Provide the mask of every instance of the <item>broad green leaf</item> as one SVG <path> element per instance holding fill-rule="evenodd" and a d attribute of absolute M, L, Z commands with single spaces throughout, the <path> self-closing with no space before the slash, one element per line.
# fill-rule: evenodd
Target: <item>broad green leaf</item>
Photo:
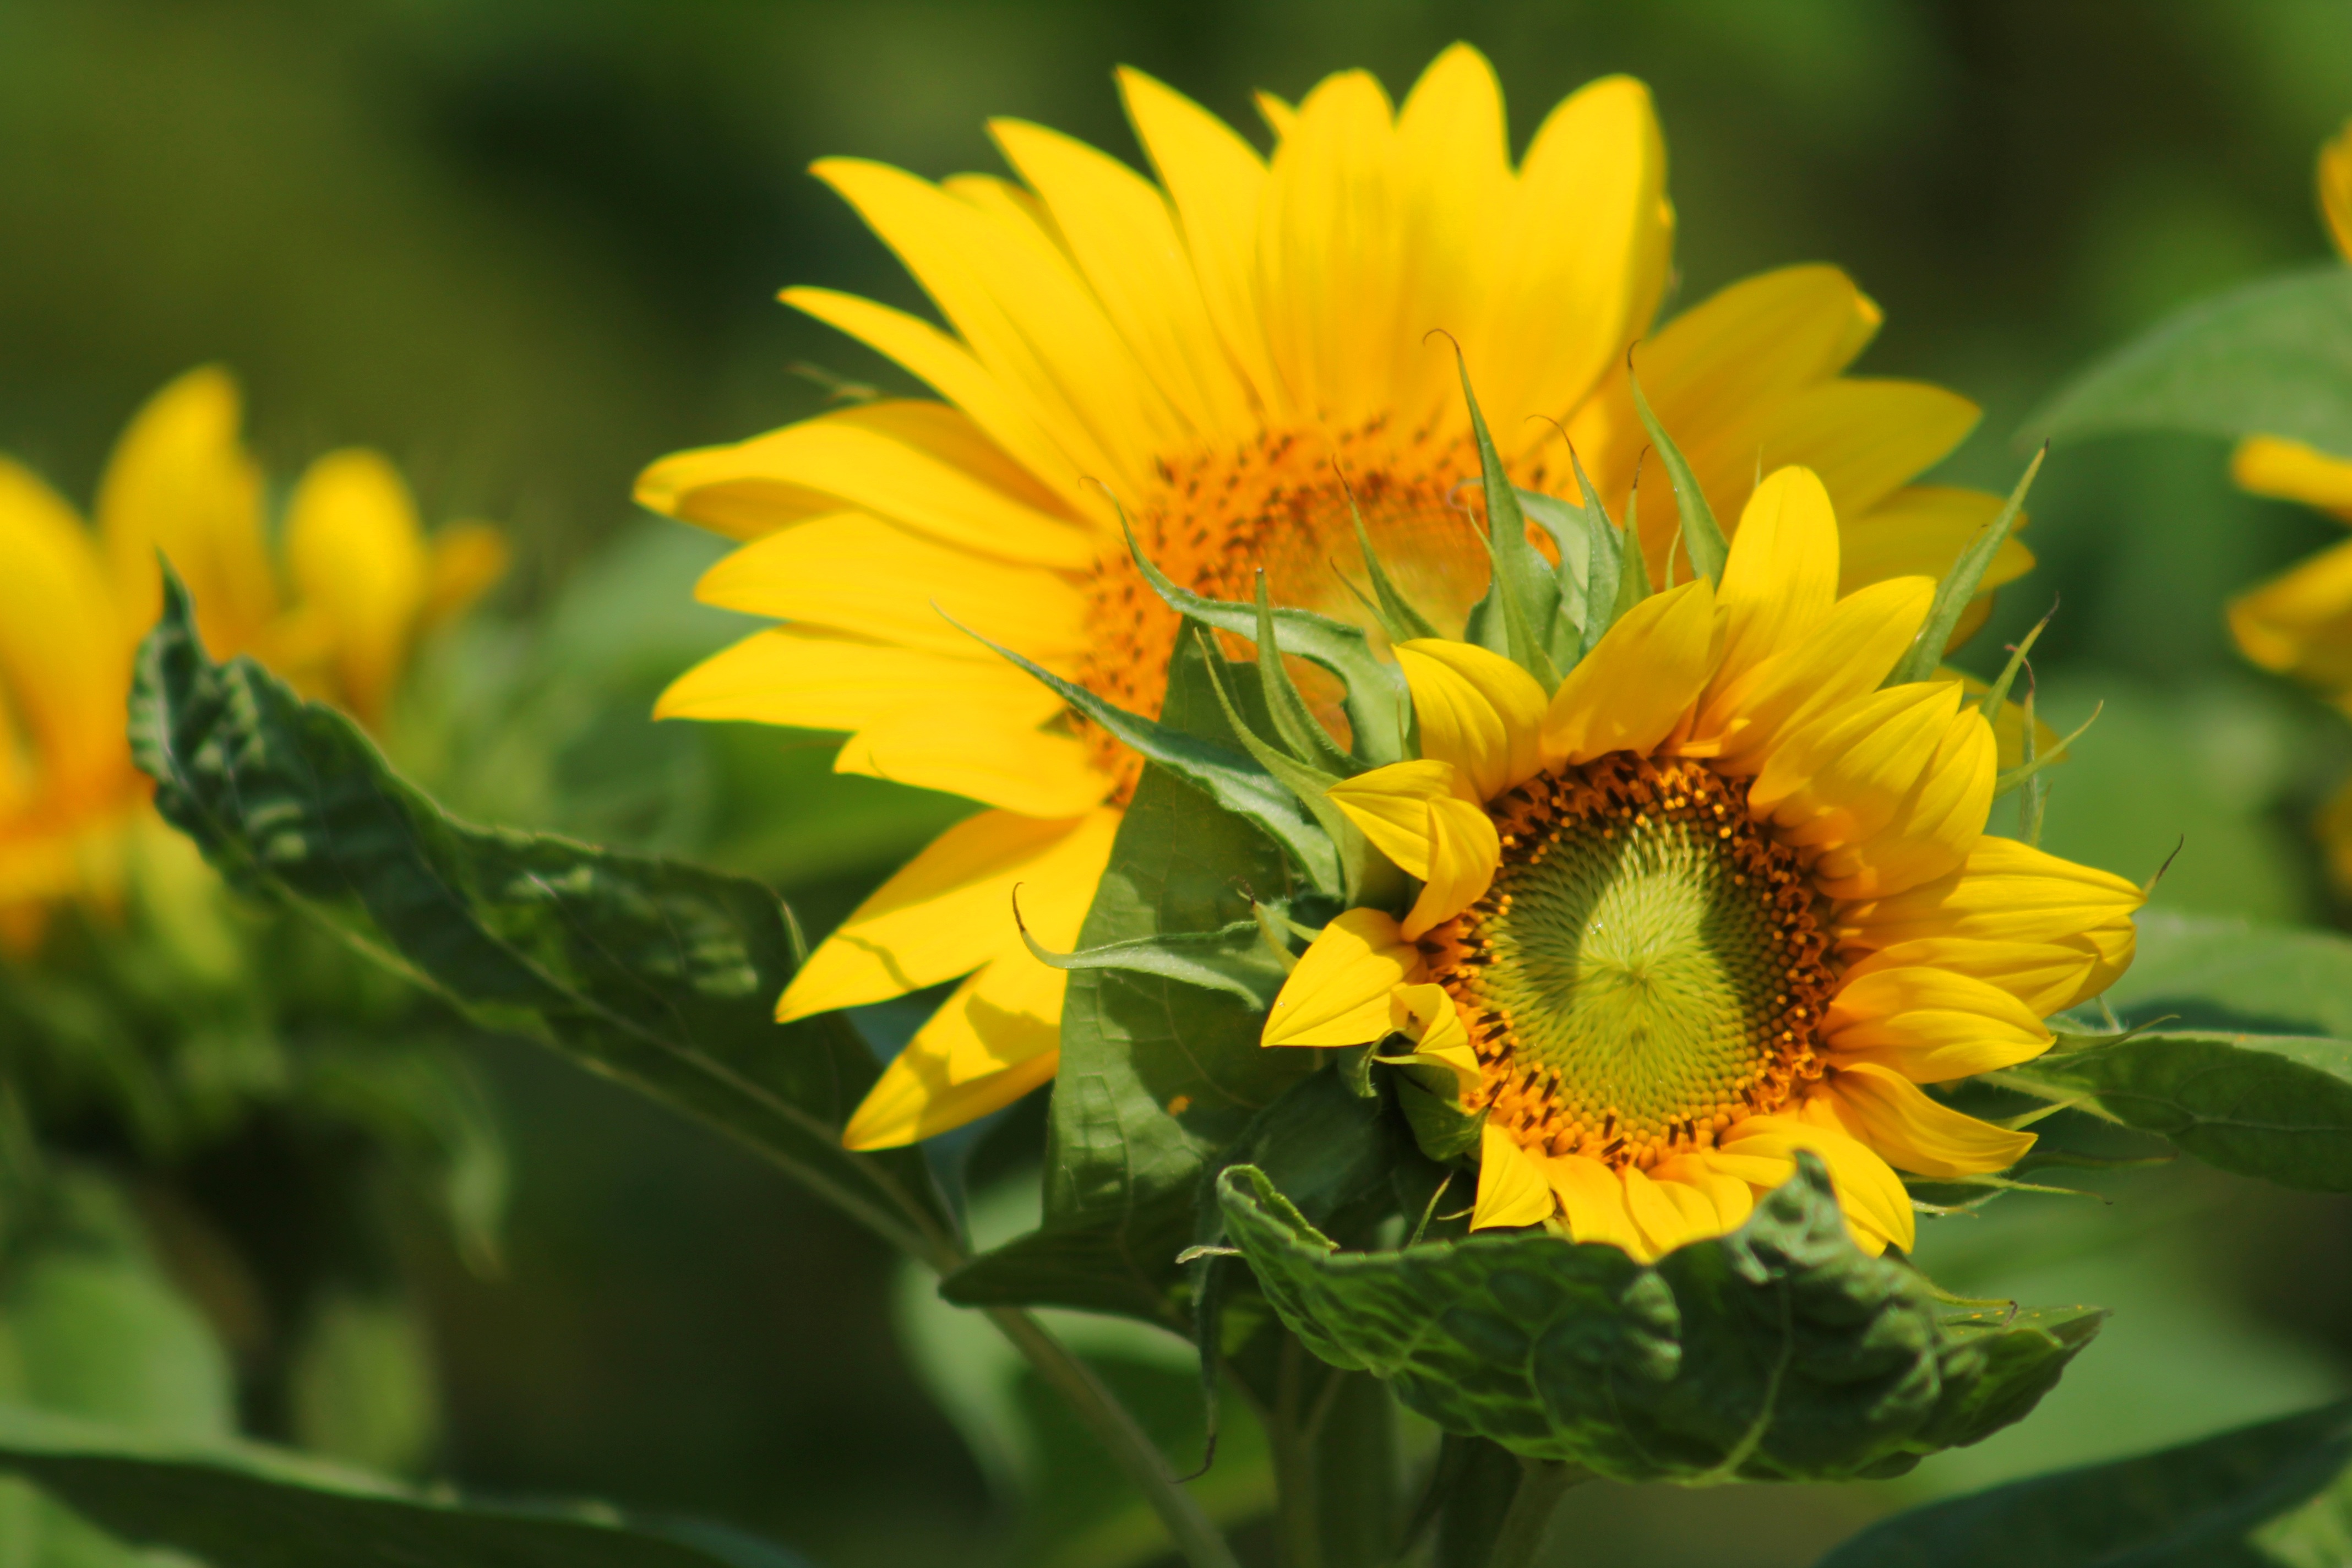
<path fill-rule="evenodd" d="M 2059 392 L 2024 427 L 2035 437 L 2061 443 L 2132 430 L 2172 430 L 2230 437 L 2263 432 L 2296 439 L 2328 452 L 2352 456 L 2352 269 L 2334 266 L 2262 280 L 2189 306 L 2095 364 Z"/>
<path fill-rule="evenodd" d="M 463 1504 L 326 1463 L 248 1444 L 205 1443 L 0 1405 L 0 1468 L 25 1477 L 123 1541 L 174 1549 L 237 1568 L 381 1568 L 387 1563 L 431 1563 L 436 1568 L 791 1568 L 801 1560 L 777 1548 L 710 1527 L 688 1527 L 672 1533 L 613 1521 L 610 1510 L 580 1509 L 572 1514 Z"/>
<path fill-rule="evenodd" d="M 1411 708 L 1402 669 L 1376 657 L 1363 629 L 1308 611 L 1285 606 L 1273 611 L 1283 652 L 1314 662 L 1339 679 L 1346 689 L 1346 710 L 1357 754 L 1371 766 L 1404 759 Z M 1129 528 L 1125 532 L 1133 559 L 1151 587 L 1171 607 L 1202 626 L 1254 640 L 1259 632 L 1256 607 L 1210 598 L 1183 588 L 1169 579 L 1146 557 Z"/>
<path fill-rule="evenodd" d="M 131 710 L 133 755 L 156 782 L 156 805 L 240 889 L 309 913 L 365 953 L 440 994 L 482 1026 L 524 1036 L 729 1131 L 902 1247 L 929 1257 L 953 1231 L 919 1152 L 856 1155 L 839 1148 L 837 1131 L 878 1072 L 868 1050 L 837 1015 L 779 1027 L 772 1008 L 794 966 L 793 937 L 781 902 L 759 884 L 654 858 L 594 848 L 558 837 L 460 825 L 394 773 L 352 721 L 321 704 L 305 702 L 248 658 L 215 665 L 196 640 L 186 592 L 167 579 L 163 616 L 142 646 Z"/>
<path fill-rule="evenodd" d="M 2345 1562 L 2352 1505 L 2352 1401 L 2265 1423 L 2141 1457 L 2046 1475 L 1919 1507 L 1879 1522 L 1830 1552 L 1818 1568 L 2332 1568 Z"/>
<path fill-rule="evenodd" d="M 1003 646 L 971 633 L 979 640 L 1047 686 L 1076 710 L 1140 754 L 1208 795 L 1221 806 L 1255 825 L 1280 844 L 1319 887 L 1337 889 L 1342 880 L 1333 843 L 1293 791 L 1243 746 L 1204 740 L 1174 724 L 1130 713 Z"/>
<path fill-rule="evenodd" d="M 2258 924 L 2241 920 L 2148 910 L 2138 915 L 2137 951 L 2131 966 L 2106 994 L 2106 999 L 2132 1024 L 2168 1018 L 2188 1029 L 2269 1033 L 2352 1039 L 2352 939 L 2335 931 Z"/>
<path fill-rule="evenodd" d="M 1983 577 L 2001 545 L 2012 531 L 2027 495 L 2047 452 L 2038 451 L 2000 511 L 1964 549 L 1937 586 L 1927 616 L 1910 647 L 1883 683 L 1888 686 L 1932 679 L 1941 663 L 1963 613 L 1976 595 Z"/>
<path fill-rule="evenodd" d="M 1727 543 L 1703 489 L 1679 448 L 1654 413 L 1632 370 L 1629 358 L 1629 382 L 1639 417 L 1665 467 L 1676 500 L 1683 546 L 1696 572 L 1719 586 L 1727 555 Z M 1674 574 L 1670 556 L 1667 568 L 1669 578 Z"/>
<path fill-rule="evenodd" d="M 1170 1298 L 1182 1273 L 1173 1259 L 1190 1237 L 1194 1192 L 1203 1166 L 1244 1131 L 1253 1117 L 1316 1065 L 1315 1053 L 1261 1048 L 1262 1010 L 1230 995 L 1150 974 L 1102 968 L 1072 973 L 1064 1005 L 1061 1056 L 1050 1110 L 1044 1225 L 1040 1232 L 974 1258 L 942 1284 L 952 1300 L 1074 1305 L 1177 1321 Z M 1283 857 L 1256 827 L 1160 767 L 1148 765 L 1124 817 L 1079 942 L 1082 949 L 1227 929 L 1251 918 L 1251 900 L 1276 901 L 1291 895 Z M 1171 662 L 1163 723 L 1210 744 L 1233 743 L 1199 647 L 1187 638 Z"/>
<path fill-rule="evenodd" d="M 1344 1251 L 1304 1220 L 1263 1174 L 1244 1165 L 1224 1173 L 1221 1192 L 1229 1228 L 1286 1323 L 1323 1361 L 1389 1379 L 1401 1400 L 1453 1434 L 1487 1437 L 1528 1457 L 1574 1461 L 1618 1479 L 1829 1479 L 1898 1475 L 1928 1452 L 1975 1440 L 2025 1414 L 2097 1329 L 2095 1310 L 1943 1319 L 1919 1276 L 1895 1261 L 1865 1258 L 1851 1244 L 1820 1163 L 1801 1154 L 1798 1177 L 1765 1197 L 1740 1231 L 1682 1247 L 1649 1267 L 1606 1245 L 1574 1245 L 1540 1232 L 1485 1235 L 1385 1251 Z"/>
<path fill-rule="evenodd" d="M 2019 1081 L 2095 1096 L 2099 1105 L 2128 1126 L 2163 1137 L 2189 1155 L 2223 1170 L 2305 1190 L 2352 1192 L 2352 1042 L 2321 1037 L 2166 1031 L 2143 1033 L 2065 1049 L 2068 1041 L 2012 1076 Z"/>

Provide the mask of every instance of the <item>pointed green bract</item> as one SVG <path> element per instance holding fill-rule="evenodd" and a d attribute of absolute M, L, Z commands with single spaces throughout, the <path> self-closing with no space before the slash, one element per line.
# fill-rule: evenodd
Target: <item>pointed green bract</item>
<path fill-rule="evenodd" d="M 1604 506 L 1571 444 L 1570 450 L 1572 469 L 1583 498 L 1583 521 L 1587 537 L 1586 604 L 1582 619 L 1581 651 L 1589 654 L 1627 606 L 1623 599 L 1624 555 L 1629 541 L 1638 542 L 1630 510 L 1626 528 L 1621 531 L 1610 521 Z M 1636 570 L 1643 572 L 1638 549 L 1634 549 Z"/>
<path fill-rule="evenodd" d="M 2015 647 L 1996 680 L 1991 684 L 1979 704 L 1979 710 L 1989 722 L 1995 722 L 2020 671 L 2024 668 L 2032 647 L 2042 634 L 2051 623 L 2056 612 L 2054 605 L 2052 610 L 2044 615 Z"/>
<path fill-rule="evenodd" d="M 1259 827 L 1293 857 L 1318 886 L 1337 887 L 1340 880 L 1337 857 L 1330 840 L 1292 794 L 1256 759 L 1129 711 L 947 617 L 955 626 L 1047 686 L 1077 711 L 1151 762 L 1157 763 Z"/>
<path fill-rule="evenodd" d="M 1463 355 L 1456 344 L 1457 366 L 1481 462 L 1483 486 L 1487 512 L 1485 538 L 1492 570 L 1489 595 L 1498 611 L 1505 636 L 1505 654 L 1536 678 L 1547 693 L 1556 689 L 1561 678 L 1548 651 L 1551 621 L 1558 609 L 1558 590 L 1547 564 L 1526 538 L 1526 521 L 1475 395 Z"/>
<path fill-rule="evenodd" d="M 1629 381 L 1637 412 L 1664 466 L 1676 500 L 1684 546 L 1696 572 L 1719 587 L 1727 553 L 1727 543 L 1701 486 L 1680 450 L 1655 415 L 1632 370 L 1629 352 Z"/>
<path fill-rule="evenodd" d="M 1604 622 L 1609 626 L 1652 594 L 1638 524 L 1638 484 L 1629 492 L 1625 521 L 1618 542 L 1620 548 L 1616 598 Z"/>
<path fill-rule="evenodd" d="M 1309 710 L 1291 677 L 1282 653 L 1266 588 L 1265 574 L 1262 569 L 1255 574 L 1256 645 L 1261 653 L 1255 663 L 1267 715 L 1295 760 L 1343 777 L 1359 771 L 1349 754 L 1341 751 Z"/>
<path fill-rule="evenodd" d="M 2095 710 L 2092 715 L 2046 753 L 2025 756 L 2018 766 L 1997 774 L 1993 798 L 2001 798 L 2036 777 L 2045 767 L 2064 760 L 2069 749 L 2095 724 L 2104 709 L 2103 701 Z M 2038 735 L 2035 739 L 2038 753 Z"/>
<path fill-rule="evenodd" d="M 2000 510 L 1968 545 L 1937 588 L 1927 617 L 1914 643 L 1884 683 L 1888 686 L 1931 679 L 1940 664 L 1962 614 L 1976 594 L 2000 545 L 2013 531 L 2027 495 L 2047 453 L 2047 447 L 2037 452 Z"/>
<path fill-rule="evenodd" d="M 1235 922 L 1215 931 L 1158 934 L 1061 953 L 1041 945 L 1023 923 L 1019 931 L 1031 954 L 1048 966 L 1066 971 L 1114 970 L 1160 976 L 1186 984 L 1225 993 L 1261 1009 L 1269 1007 L 1287 972 L 1266 950 L 1257 920 Z"/>
<path fill-rule="evenodd" d="M 1438 629 L 1395 587 L 1379 559 L 1351 490 L 1349 495 L 1351 520 L 1374 594 L 1370 607 L 1391 643 L 1440 637 Z"/>
<path fill-rule="evenodd" d="M 1411 705 L 1400 668 L 1376 657 L 1362 629 L 1307 611 L 1285 606 L 1273 611 L 1283 651 L 1310 660 L 1339 678 L 1346 689 L 1346 709 L 1358 754 L 1370 766 L 1404 759 Z M 1259 626 L 1255 607 L 1210 598 L 1181 587 L 1160 572 L 1142 552 L 1121 509 L 1120 517 L 1132 558 L 1149 584 L 1169 606 L 1199 624 L 1255 640 Z"/>

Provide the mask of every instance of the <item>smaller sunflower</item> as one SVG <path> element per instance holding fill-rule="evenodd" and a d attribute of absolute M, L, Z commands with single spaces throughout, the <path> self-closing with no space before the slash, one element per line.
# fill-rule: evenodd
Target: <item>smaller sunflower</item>
<path fill-rule="evenodd" d="M 2234 637 L 2242 655 L 2266 670 L 2293 677 L 2315 688 L 2332 704 L 2352 714 L 2352 540 L 2334 546 L 2231 601 L 2227 616 Z M 2352 524 L 2352 459 L 2326 453 L 2299 441 L 2257 434 L 2242 439 L 2232 457 L 2232 478 L 2252 493 L 2309 504 Z M 2352 262 L 2352 121 L 2320 151 L 2317 167 L 2318 197 L 2326 226 L 2339 256 Z M 2332 874 L 2340 886 L 2352 889 L 2352 782 L 2348 782 L 2321 812 L 2318 825 Z"/>
<path fill-rule="evenodd" d="M 292 491 L 283 528 L 284 586 L 266 542 L 260 472 L 241 442 L 239 393 L 226 372 L 204 366 L 168 384 L 136 415 L 117 443 L 99 489 L 95 531 L 33 470 L 0 456 L 0 947 L 29 948 L 53 903 L 76 897 L 109 903 L 122 876 L 127 834 L 146 816 L 147 784 L 132 764 L 123 724 L 135 647 L 161 609 L 160 553 L 190 586 L 203 638 L 215 658 L 250 652 L 303 689 L 376 725 L 417 637 L 467 605 L 505 570 L 503 536 L 485 524 L 453 524 L 426 538 L 401 476 L 382 455 L 354 447 L 313 461 Z"/>
<path fill-rule="evenodd" d="M 1647 1258 L 1739 1226 L 1759 1194 L 1790 1179 L 1800 1149 L 1822 1158 L 1857 1243 L 1872 1252 L 1914 1245 L 1913 1206 L 1896 1170 L 1943 1179 L 2009 1167 L 2034 1139 L 1955 1111 L 1920 1088 L 2021 1063 L 2052 1046 L 2044 1018 L 2101 992 L 2130 962 L 2138 888 L 1984 830 L 1998 767 L 1994 731 L 1955 678 L 1883 685 L 1920 632 L 1936 592 L 1928 578 L 1897 577 L 1839 597 L 1839 533 L 1827 490 L 1810 469 L 1782 468 L 1755 490 L 1733 535 L 1719 589 L 1704 577 L 1644 598 L 1623 614 L 1551 694 L 1520 667 L 1485 648 L 1440 638 L 1400 643 L 1423 754 L 1341 782 L 1327 795 L 1421 889 L 1402 919 L 1366 907 L 1343 913 L 1318 936 L 1284 985 L 1263 1033 L 1265 1046 L 1348 1047 L 1404 1037 L 1403 1066 L 1446 1075 L 1463 1119 L 1478 1118 L 1475 1227 L 1541 1224 Z"/>

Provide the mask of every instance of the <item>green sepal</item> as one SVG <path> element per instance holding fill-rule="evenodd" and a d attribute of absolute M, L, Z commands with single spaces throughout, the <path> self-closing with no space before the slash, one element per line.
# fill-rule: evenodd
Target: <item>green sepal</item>
<path fill-rule="evenodd" d="M 1347 1251 L 1305 1219 L 1264 1173 L 1239 1165 L 1219 1179 L 1228 1228 L 1286 1324 L 1321 1360 L 1387 1379 L 1400 1399 L 1449 1433 L 1491 1438 L 1526 1458 L 1576 1462 L 1618 1480 L 1828 1479 L 1899 1475 L 1930 1452 L 1976 1440 L 2025 1415 L 2098 1328 L 2096 1310 L 1945 1316 L 1919 1275 L 1896 1260 L 1864 1257 L 1851 1241 L 1822 1164 L 1805 1152 L 1790 1182 L 1761 1198 L 1748 1222 L 1727 1237 L 1690 1244 L 1645 1267 L 1609 1245 L 1573 1245 L 1544 1232 L 1496 1232 L 1383 1251 Z"/>
<path fill-rule="evenodd" d="M 2103 700 L 2077 729 L 2063 738 L 2045 754 L 2039 752 L 2038 736 L 2030 739 L 2034 754 L 2021 757 L 2019 766 L 2000 773 L 1996 777 L 1993 796 L 1997 801 L 2024 785 L 2048 766 L 2064 761 L 2071 747 L 2085 734 L 2099 717 L 2104 708 Z"/>
<path fill-rule="evenodd" d="M 1341 778 L 1360 771 L 1351 756 L 1339 748 L 1299 694 L 1282 653 L 1267 590 L 1265 574 L 1262 568 L 1255 575 L 1256 623 L 1255 645 L 1260 651 L 1255 663 L 1260 687 L 1269 720 L 1294 759 Z"/>
<path fill-rule="evenodd" d="M 1066 971 L 1112 970 L 1159 976 L 1182 984 L 1227 994 L 1260 1009 L 1270 1008 L 1287 972 L 1268 952 L 1260 921 L 1251 918 L 1213 931 L 1165 933 L 1058 953 L 1038 943 L 1023 922 L 1019 931 L 1031 954 L 1048 966 Z"/>
<path fill-rule="evenodd" d="M 1877 1521 L 1821 1559 L 1819 1568 L 2316 1568 L 2344 1563 L 2347 1524 L 2352 1524 L 2352 1402 L 2340 1402 L 2149 1454 L 2042 1475 L 1927 1504 Z"/>
<path fill-rule="evenodd" d="M 1638 523 L 1638 478 L 1628 496 L 1626 515 L 1618 542 L 1620 547 L 1616 597 L 1603 623 L 1603 631 L 1653 594 Z"/>
<path fill-rule="evenodd" d="M 1331 840 L 1291 791 L 1256 758 L 1130 712 L 946 616 L 952 624 L 1047 686 L 1074 709 L 1138 752 L 1203 793 L 1225 809 L 1255 824 L 1290 855 L 1319 887 L 1340 886 L 1339 859 Z"/>
<path fill-rule="evenodd" d="M 1523 510 L 1551 536 L 1560 557 L 1554 573 L 1558 609 L 1549 629 L 1548 649 L 1557 668 L 1565 673 L 1579 661 L 1583 651 L 1583 626 L 1588 615 L 1589 580 L 1591 535 L 1587 530 L 1583 509 L 1546 494 L 1522 489 L 1517 491 Z"/>
<path fill-rule="evenodd" d="M 1933 679 L 1959 620 L 2002 543 L 2009 538 L 2048 449 L 2038 450 L 2000 510 L 1967 546 L 1937 586 L 1927 616 L 1912 645 L 1883 684 L 1888 686 Z"/>
<path fill-rule="evenodd" d="M 1631 368 L 1630 353 L 1628 361 L 1629 381 L 1636 410 L 1668 473 L 1676 500 L 1684 549 L 1698 574 L 1719 587 L 1727 556 L 1727 543 L 1703 489 L 1681 451 L 1655 415 Z M 1668 570 L 1671 575 L 1673 559 L 1669 556 Z"/>
<path fill-rule="evenodd" d="M 869 1048 L 837 1013 L 780 1026 L 773 1007 L 796 968 L 790 915 L 772 892 L 751 880 L 556 837 L 461 825 L 394 773 L 353 721 L 323 704 L 305 701 L 247 657 L 215 665 L 199 640 L 188 593 L 166 569 L 161 618 L 141 646 L 130 710 L 132 757 L 156 782 L 156 807 L 239 890 L 308 915 L 363 954 L 441 995 L 483 1027 L 522 1036 L 730 1133 L 917 1257 L 940 1254 L 955 1227 L 919 1150 L 853 1153 L 840 1147 L 839 1131 L 880 1071 Z"/>
<path fill-rule="evenodd" d="M 1989 723 L 1997 722 L 2002 706 L 2007 700 L 2017 675 L 2024 668 L 2032 648 L 2054 617 L 2056 610 L 2054 604 L 2053 609 L 2045 614 L 2014 647 L 1998 677 L 1989 687 L 1979 703 L 1979 711 Z"/>
<path fill-rule="evenodd" d="M 1377 658 L 1363 629 L 1301 609 L 1283 605 L 1273 612 L 1283 652 L 1310 660 L 1339 678 L 1346 689 L 1345 705 L 1357 755 L 1370 767 L 1405 759 L 1409 754 L 1410 700 L 1400 668 Z M 1121 509 L 1121 523 L 1132 557 L 1147 582 L 1171 607 L 1201 625 L 1255 641 L 1259 624 L 1255 607 L 1213 599 L 1182 588 L 1160 573 L 1142 551 Z"/>
<path fill-rule="evenodd" d="M 1475 398 L 1462 352 L 1456 344 L 1457 367 L 1480 458 L 1486 514 L 1485 539 L 1492 571 L 1488 596 L 1499 609 L 1506 655 L 1537 679 L 1548 695 L 1559 685 L 1560 674 L 1548 652 L 1552 620 L 1559 611 L 1559 589 L 1549 566 L 1526 537 L 1526 520 Z"/>
<path fill-rule="evenodd" d="M 1351 490 L 1349 497 L 1351 519 L 1373 594 L 1366 605 L 1392 643 L 1440 637 L 1438 629 L 1398 590 L 1379 559 Z M 1364 595 L 1358 591 L 1359 601 L 1364 601 Z"/>
<path fill-rule="evenodd" d="M 1647 594 L 1645 563 L 1641 553 L 1633 504 L 1639 492 L 1629 498 L 1629 511 L 1624 529 L 1620 530 L 1610 521 L 1604 505 L 1570 445 L 1571 467 L 1582 496 L 1587 559 L 1586 600 L 1582 621 L 1581 652 L 1589 654 L 1622 614 Z M 1629 595 L 1627 585 L 1629 575 L 1633 585 Z"/>

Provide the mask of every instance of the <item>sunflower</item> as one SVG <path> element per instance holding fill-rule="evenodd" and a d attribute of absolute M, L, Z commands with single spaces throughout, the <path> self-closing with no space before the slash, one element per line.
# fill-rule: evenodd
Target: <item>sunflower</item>
<path fill-rule="evenodd" d="M 2309 683 L 2338 708 L 2352 712 L 2352 541 L 2336 545 L 2231 602 L 2228 614 L 2233 636 L 2243 655 L 2264 668 Z M 2312 505 L 2352 524 L 2352 459 L 2326 454 L 2301 442 L 2265 434 L 2242 439 L 2232 457 L 2232 477 L 2241 487 L 2254 493 Z M 2318 155 L 2317 182 L 2321 211 L 2338 255 L 2352 261 L 2352 121 Z M 2339 885 L 2352 889 L 2352 782 L 2323 808 L 2318 824 L 2332 873 Z"/>
<path fill-rule="evenodd" d="M 1809 468 L 1779 469 L 1748 499 L 1717 589 L 1704 576 L 1642 600 L 1621 617 L 1550 696 L 1520 667 L 1479 647 L 1433 639 L 1400 643 L 1423 754 L 1333 784 L 1328 797 L 1422 889 L 1402 920 L 1374 908 L 1348 910 L 1317 936 L 1282 988 L 1262 1037 L 1267 1046 L 1357 1046 L 1404 1036 L 1411 1066 L 1447 1071 L 1462 1113 L 1480 1118 L 1475 1227 L 1554 1223 L 1576 1240 L 1611 1242 L 1644 1259 L 1734 1227 L 1808 1149 L 1826 1164 L 1856 1240 L 1871 1251 L 1913 1246 L 1912 1205 L 1895 1170 L 1942 1179 L 2005 1169 L 2033 1138 L 1962 1115 L 1920 1088 L 2027 1061 L 2053 1043 L 2043 1018 L 2096 994 L 2129 963 L 2140 891 L 2125 880 L 1982 832 L 1997 777 L 1993 730 L 1953 678 L 1882 685 L 1927 618 L 1936 584 L 1900 576 L 1839 596 L 1839 537 L 1829 491 Z"/>
<path fill-rule="evenodd" d="M 135 416 L 118 441 L 99 489 L 94 534 L 33 470 L 0 456 L 0 936 L 20 951 L 37 939 L 50 904 L 73 897 L 111 900 L 132 829 L 145 819 L 146 784 L 132 764 L 123 722 L 135 646 L 161 608 L 160 553 L 191 587 L 203 638 L 215 658 L 253 653 L 311 694 L 336 701 L 370 724 L 380 720 L 415 637 L 468 604 L 503 572 L 507 551 L 498 531 L 479 523 L 446 527 L 427 542 L 400 475 L 376 452 L 352 448 L 320 457 L 302 476 L 288 503 L 282 543 L 288 593 L 282 590 L 264 537 L 261 475 L 241 444 L 238 389 L 225 371 L 205 366 L 167 384 Z"/>
<path fill-rule="evenodd" d="M 1593 81 L 1555 108 L 1514 167 L 1496 77 L 1478 52 L 1458 44 L 1439 56 L 1398 109 L 1366 72 L 1334 74 L 1295 105 L 1261 98 L 1275 145 L 1269 157 L 1196 104 L 1135 70 L 1118 75 L 1128 114 L 1158 181 L 1055 131 L 1012 120 L 990 127 L 1019 181 L 964 174 L 936 184 L 879 163 L 835 158 L 814 166 L 909 268 L 948 327 L 826 289 L 788 289 L 785 300 L 896 361 L 943 399 L 871 401 L 731 446 L 674 454 L 641 477 L 641 501 L 746 542 L 703 580 L 702 599 L 782 621 L 687 673 L 661 700 L 659 714 L 848 731 L 836 767 L 963 795 L 985 807 L 922 852 L 819 947 L 780 1001 L 785 1020 L 961 981 L 845 1129 L 850 1147 L 885 1147 L 940 1132 L 1008 1102 L 1054 1075 L 1064 976 L 1026 953 L 1008 910 L 1015 883 L 1038 941 L 1073 945 L 1140 762 L 940 613 L 1134 713 L 1155 715 L 1179 623 L 1134 567 L 1117 521 L 1123 505 L 1145 554 L 1188 589 L 1234 598 L 1261 566 L 1278 602 L 1361 620 L 1342 580 L 1361 569 L 1351 500 L 1399 584 L 1434 613 L 1460 616 L 1486 586 L 1486 557 L 1457 489 L 1480 472 L 1447 352 L 1423 340 L 1440 327 L 1459 340 L 1498 419 L 1512 479 L 1533 491 L 1570 491 L 1558 423 L 1612 506 L 1632 487 L 1644 443 L 1626 367 L 1633 342 L 1643 389 L 1688 455 L 1717 514 L 1735 514 L 1766 466 L 1809 463 L 1851 521 L 1843 536 L 1847 589 L 1905 573 L 1938 574 L 1999 508 L 1997 497 L 1910 483 L 1970 430 L 1975 405 L 1940 387 L 1843 374 L 1878 327 L 1879 310 L 1833 267 L 1791 267 L 1729 287 L 1647 337 L 1669 278 L 1672 223 L 1663 145 L 1645 88 L 1622 76 Z M 1640 508 L 1652 571 L 1664 571 L 1678 525 L 1671 498 Z M 2031 557 L 2010 542 L 1987 584 L 2021 574 Z"/>

